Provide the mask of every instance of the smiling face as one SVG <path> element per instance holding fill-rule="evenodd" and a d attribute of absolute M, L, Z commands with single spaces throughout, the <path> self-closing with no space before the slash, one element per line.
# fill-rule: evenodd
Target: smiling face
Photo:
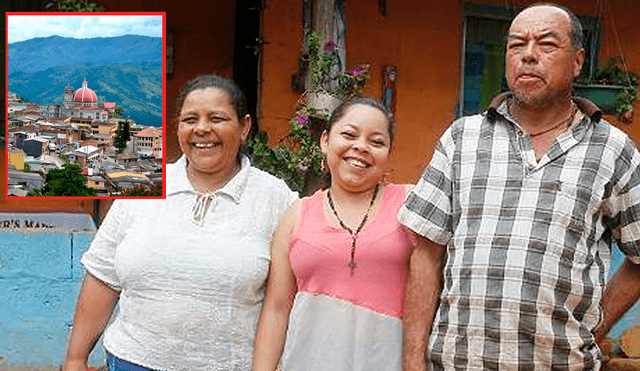
<path fill-rule="evenodd" d="M 513 21 L 509 31 L 506 56 L 506 74 L 508 84 L 518 102 L 534 107 L 541 108 L 547 107 L 558 98 L 566 98 L 570 96 L 573 80 L 579 75 L 584 59 L 584 50 L 575 48 L 572 43 L 569 15 L 561 9 L 551 6 L 536 6 L 524 10 Z"/>
<path fill-rule="evenodd" d="M 182 151 L 187 156 L 189 170 L 192 175 L 218 175 L 225 179 L 234 173 L 238 159 L 238 154 L 240 147 L 247 137 L 251 126 L 251 120 L 248 115 L 239 119 L 229 96 L 224 90 L 216 88 L 206 88 L 191 91 L 185 98 L 180 112 L 178 128 L 178 141 Z"/>
<path fill-rule="evenodd" d="M 386 165 L 390 149 L 390 140 L 387 117 L 378 109 L 364 104 L 355 104 L 349 108 L 341 118 L 333 124 L 329 131 L 322 134 L 320 141 L 321 150 L 326 159 L 331 176 L 332 185 L 337 185 L 349 191 L 358 192 L 369 190 L 381 181 Z"/>

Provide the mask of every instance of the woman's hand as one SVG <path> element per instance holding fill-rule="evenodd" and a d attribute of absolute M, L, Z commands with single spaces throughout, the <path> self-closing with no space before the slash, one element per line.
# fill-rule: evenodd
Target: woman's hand
<path fill-rule="evenodd" d="M 85 360 L 71 360 L 67 359 L 64 364 L 62 368 L 62 371 L 88 371 L 89 369 Z"/>

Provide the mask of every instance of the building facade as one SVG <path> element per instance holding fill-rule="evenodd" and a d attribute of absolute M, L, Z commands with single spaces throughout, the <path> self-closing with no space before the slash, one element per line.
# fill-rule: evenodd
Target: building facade
<path fill-rule="evenodd" d="M 162 130 L 158 128 L 150 127 L 134 134 L 134 152 L 143 158 L 147 157 L 162 158 Z"/>
<path fill-rule="evenodd" d="M 16 170 L 20 171 L 24 170 L 24 159 L 25 155 L 24 151 L 18 148 L 9 148 L 8 151 L 8 165 L 12 165 L 15 166 Z"/>

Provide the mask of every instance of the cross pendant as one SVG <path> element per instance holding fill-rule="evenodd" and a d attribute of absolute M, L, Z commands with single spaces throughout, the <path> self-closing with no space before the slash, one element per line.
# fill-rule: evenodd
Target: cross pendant
<path fill-rule="evenodd" d="M 356 267 L 355 258 L 355 248 L 356 240 L 355 236 L 352 236 L 352 247 L 351 251 L 350 258 L 348 265 L 351 269 L 351 273 L 353 276 L 354 268 Z"/>

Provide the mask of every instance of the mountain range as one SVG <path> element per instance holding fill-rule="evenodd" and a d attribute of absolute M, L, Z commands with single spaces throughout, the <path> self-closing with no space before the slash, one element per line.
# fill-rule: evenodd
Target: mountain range
<path fill-rule="evenodd" d="M 162 38 L 129 35 L 110 38 L 76 39 L 53 36 L 45 38 L 38 38 L 8 45 L 9 50 L 8 61 L 9 66 L 8 90 L 31 102 L 44 105 L 63 102 L 63 90 L 65 86 L 72 86 L 75 90 L 82 87 L 82 81 L 86 79 L 89 88 L 97 94 L 99 103 L 114 102 L 123 108 L 126 116 L 143 125 L 162 126 Z"/>
<path fill-rule="evenodd" d="M 50 67 L 75 64 L 96 63 L 116 64 L 160 60 L 162 56 L 162 38 L 134 35 L 129 35 L 105 38 L 96 38 L 80 39 L 55 36 L 39 38 L 8 44 L 7 56 L 8 60 L 8 76 L 17 71 L 30 72 L 36 72 L 44 70 Z"/>

